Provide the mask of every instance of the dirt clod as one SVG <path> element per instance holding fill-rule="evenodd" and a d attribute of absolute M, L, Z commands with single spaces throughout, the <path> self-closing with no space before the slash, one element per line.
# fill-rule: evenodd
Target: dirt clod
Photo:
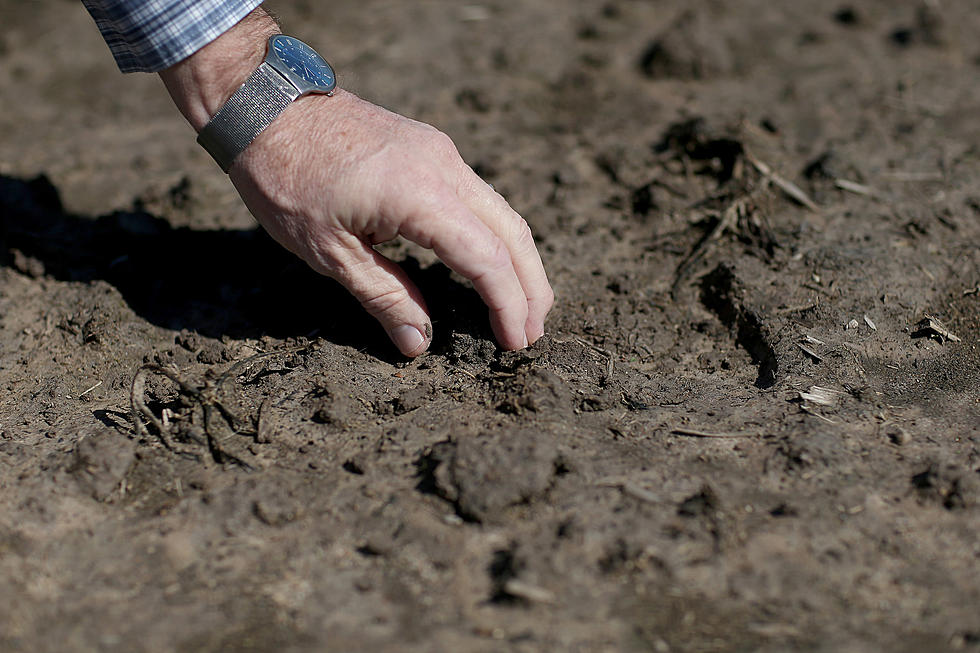
<path fill-rule="evenodd" d="M 74 450 L 73 460 L 69 470 L 82 489 L 98 501 L 108 500 L 112 494 L 120 491 L 120 485 L 124 480 L 125 476 L 135 459 L 135 445 L 124 436 L 111 429 L 94 430 L 80 438 Z"/>
<path fill-rule="evenodd" d="M 712 28 L 704 11 L 689 10 L 683 12 L 668 28 L 651 42 L 641 56 L 640 65 L 643 74 L 654 79 L 668 78 L 700 80 L 723 75 L 732 71 L 733 67 L 732 51 L 727 46 L 725 37 Z"/>
<path fill-rule="evenodd" d="M 462 517 L 480 522 L 491 521 L 500 517 L 507 507 L 536 500 L 549 488 L 555 473 L 558 456 L 556 447 L 548 435 L 527 429 L 519 429 L 462 437 L 457 441 L 436 446 L 420 466 L 423 482 L 440 496 L 453 503 Z"/>

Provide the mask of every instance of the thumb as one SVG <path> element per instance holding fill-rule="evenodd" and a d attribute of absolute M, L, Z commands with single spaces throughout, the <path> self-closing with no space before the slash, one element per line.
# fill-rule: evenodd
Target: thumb
<path fill-rule="evenodd" d="M 366 311 L 377 319 L 399 351 L 405 356 L 414 357 L 424 352 L 431 343 L 432 329 L 425 303 L 418 289 L 399 266 L 376 251 L 365 242 L 358 240 L 334 255 L 334 263 L 329 270 L 317 270 L 338 280 L 360 303 Z"/>

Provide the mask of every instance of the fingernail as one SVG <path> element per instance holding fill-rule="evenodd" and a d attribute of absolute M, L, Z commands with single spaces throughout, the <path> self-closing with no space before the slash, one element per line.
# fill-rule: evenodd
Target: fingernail
<path fill-rule="evenodd" d="M 399 350 L 405 355 L 409 355 L 417 351 L 423 343 L 425 339 L 422 333 L 415 327 L 411 325 L 402 325 L 392 329 L 389 333 L 390 338 Z"/>
<path fill-rule="evenodd" d="M 526 332 L 525 333 L 523 339 L 523 347 L 526 348 L 529 346 L 528 338 Z"/>

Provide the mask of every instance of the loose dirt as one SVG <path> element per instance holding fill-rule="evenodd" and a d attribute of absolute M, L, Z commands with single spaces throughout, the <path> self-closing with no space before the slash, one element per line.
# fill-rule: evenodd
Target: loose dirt
<path fill-rule="evenodd" d="M 343 87 L 449 132 L 465 157 L 531 224 L 558 297 L 545 338 L 526 351 L 503 353 L 491 341 L 483 307 L 470 287 L 423 251 L 399 241 L 382 248 L 411 271 L 433 312 L 434 340 L 430 354 L 406 363 L 341 288 L 306 269 L 261 233 L 151 75 L 121 76 L 80 2 L 2 0 L 0 16 L 0 649 L 12 651 L 910 651 L 980 650 L 980 44 L 980 15 L 970 0 L 816 2 L 635 0 L 454 3 L 448 0 L 275 3 L 288 31 L 315 44 L 338 69 Z"/>

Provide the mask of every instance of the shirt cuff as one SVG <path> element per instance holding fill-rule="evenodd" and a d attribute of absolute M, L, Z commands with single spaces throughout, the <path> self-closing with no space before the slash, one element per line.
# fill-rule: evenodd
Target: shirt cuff
<path fill-rule="evenodd" d="M 231 28 L 262 3 L 261 0 L 82 0 L 95 21 L 122 72 L 158 72 L 175 64 L 193 54 Z"/>

